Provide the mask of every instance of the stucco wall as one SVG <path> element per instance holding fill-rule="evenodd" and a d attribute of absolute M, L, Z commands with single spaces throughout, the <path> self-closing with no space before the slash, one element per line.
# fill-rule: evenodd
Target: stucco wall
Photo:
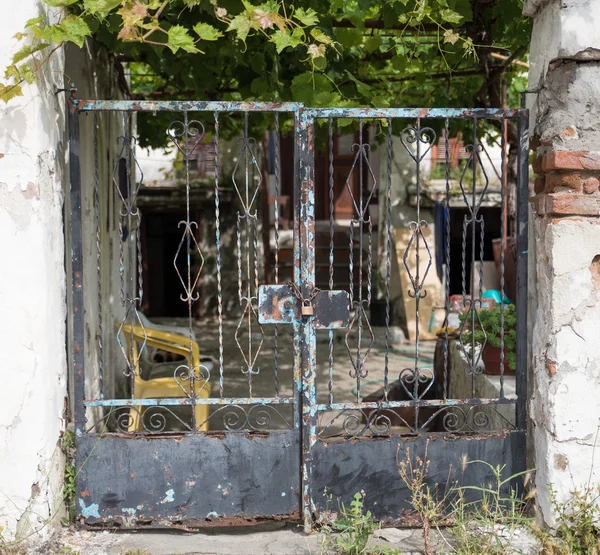
<path fill-rule="evenodd" d="M 67 304 L 69 249 L 65 249 L 64 215 L 69 234 L 68 184 L 66 113 L 66 95 L 53 90 L 75 81 L 81 93 L 93 98 L 113 94 L 115 77 L 109 70 L 110 61 L 87 45 L 83 50 L 72 47 L 55 53 L 34 84 L 24 87 L 24 95 L 0 106 L 0 306 L 0 372 L 3 380 L 0 389 L 0 534 L 5 541 L 16 539 L 41 540 L 55 529 L 64 513 L 62 498 L 64 459 L 61 447 L 61 436 L 69 421 L 67 344 Z M 39 3 L 26 0 L 12 6 L 11 17 L 0 20 L 0 66 L 5 67 L 19 44 L 11 37 L 23 28 L 24 22 L 40 14 Z M 89 145 L 84 154 L 83 180 L 87 193 L 83 196 L 85 251 L 89 261 L 95 261 L 95 232 L 93 214 L 93 168 Z M 113 124 L 112 129 L 101 134 L 101 147 L 121 130 Z M 94 314 L 94 297 L 87 296 L 85 309 Z M 102 167 L 111 162 L 105 148 L 100 157 Z M 82 132 L 91 132 L 89 117 L 82 125 Z M 87 343 L 95 341 L 95 329 L 89 329 Z M 95 356 L 93 345 L 88 357 Z M 105 280 L 115 280 L 107 273 Z"/>
<path fill-rule="evenodd" d="M 559 503 L 569 499 L 573 489 L 600 484 L 600 465 L 593 461 L 600 417 L 600 228 L 600 102 L 598 98 L 600 87 L 600 0 L 528 0 L 524 12 L 534 17 L 530 67 L 528 105 L 531 110 L 530 129 L 534 154 L 533 170 L 537 173 L 530 237 L 530 288 L 529 303 L 531 334 L 530 391 L 530 410 L 537 485 L 537 498 L 541 515 L 546 523 L 553 525 L 555 517 L 549 493 L 549 483 L 556 490 Z"/>
<path fill-rule="evenodd" d="M 65 424 L 64 416 L 67 387 L 65 342 L 65 282 L 62 207 L 64 192 L 63 180 L 64 140 L 64 95 L 54 96 L 54 86 L 62 87 L 64 56 L 58 52 L 33 86 L 25 87 L 23 96 L 0 106 L 0 369 L 2 383 L 0 390 L 0 525 L 4 539 L 28 536 L 33 530 L 42 530 L 42 535 L 52 528 L 44 525 L 59 510 L 62 496 L 62 460 L 59 438 Z M 11 4 L 10 17 L 0 18 L 0 67 L 5 68 L 19 44 L 11 37 L 22 29 L 26 20 L 39 15 L 38 3 L 32 0 Z"/>

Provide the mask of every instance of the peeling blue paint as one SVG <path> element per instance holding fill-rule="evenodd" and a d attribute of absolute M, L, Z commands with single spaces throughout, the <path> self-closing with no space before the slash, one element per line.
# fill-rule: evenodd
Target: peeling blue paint
<path fill-rule="evenodd" d="M 81 509 L 81 513 L 84 518 L 94 517 L 96 518 L 100 518 L 99 509 L 99 505 L 95 503 L 91 504 L 88 508 L 85 504 L 84 500 L 80 498 L 79 502 Z"/>
<path fill-rule="evenodd" d="M 174 497 L 175 493 L 173 489 L 172 489 L 165 491 L 166 496 L 165 497 L 161 502 L 162 504 L 172 502 L 174 502 Z"/>

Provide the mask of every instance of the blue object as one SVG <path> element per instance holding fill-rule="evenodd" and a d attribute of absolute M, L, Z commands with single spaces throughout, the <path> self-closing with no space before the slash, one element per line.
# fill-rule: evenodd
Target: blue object
<path fill-rule="evenodd" d="M 482 298 L 486 298 L 493 299 L 496 303 L 500 304 L 502 302 L 501 299 L 501 295 L 500 291 L 496 290 L 487 290 L 482 294 Z M 505 294 L 503 301 L 506 304 L 512 304 L 512 303 Z"/>
<path fill-rule="evenodd" d="M 443 281 L 443 266 L 447 257 L 446 250 L 445 231 L 447 218 L 448 218 L 446 207 L 437 200 L 434 205 L 434 227 L 435 249 L 435 254 L 436 272 L 440 281 Z"/>

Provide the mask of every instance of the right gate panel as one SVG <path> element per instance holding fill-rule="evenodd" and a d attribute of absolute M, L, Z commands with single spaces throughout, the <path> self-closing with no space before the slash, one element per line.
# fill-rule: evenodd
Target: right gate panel
<path fill-rule="evenodd" d="M 358 492 L 365 494 L 365 508 L 384 521 L 410 522 L 410 490 L 401 476 L 403 467 L 426 464 L 427 483 L 443 492 L 449 487 L 486 485 L 492 474 L 484 464 L 467 464 L 476 460 L 504 466 L 505 478 L 525 469 L 527 178 L 527 119 L 525 110 L 307 109 L 328 152 L 329 172 L 317 172 L 316 191 L 327 190 L 330 207 L 343 187 L 351 200 L 352 216 L 343 220 L 331 209 L 329 222 L 317 223 L 315 234 L 317 288 L 347 290 L 350 298 L 350 326 L 344 330 L 317 331 L 316 393 L 311 401 L 316 435 L 310 438 L 310 510 L 316 520 L 327 519 Z M 341 153 L 352 159 L 343 177 L 334 163 Z M 344 144 L 349 152 L 332 152 Z M 338 126 L 338 118 L 346 118 L 343 127 Z"/>

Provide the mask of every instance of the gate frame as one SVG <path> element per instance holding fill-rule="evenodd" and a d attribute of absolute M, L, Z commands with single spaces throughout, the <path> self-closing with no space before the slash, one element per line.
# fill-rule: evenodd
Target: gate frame
<path fill-rule="evenodd" d="M 514 453 L 516 466 L 524 470 L 526 463 L 525 435 L 527 424 L 526 403 L 527 395 L 527 265 L 528 227 L 528 112 L 525 108 L 511 109 L 327 108 L 306 108 L 297 103 L 150 101 L 88 101 L 71 98 L 69 102 L 69 143 L 72 269 L 72 358 L 74 382 L 74 419 L 77 442 L 83 443 L 85 419 L 85 406 L 125 406 L 133 404 L 123 400 L 88 403 L 85 396 L 84 347 L 84 331 L 85 327 L 82 246 L 81 180 L 79 114 L 90 111 L 161 111 L 184 112 L 191 111 L 238 113 L 258 111 L 275 111 L 292 113 L 295 119 L 294 226 L 294 282 L 306 298 L 315 286 L 315 186 L 314 144 L 315 122 L 317 118 L 341 117 L 379 119 L 461 118 L 500 119 L 517 119 L 519 132 L 517 193 L 517 320 L 516 425 Z M 293 348 L 294 356 L 293 377 L 294 389 L 293 394 L 294 434 L 299 434 L 300 503 L 306 532 L 311 532 L 314 518 L 318 511 L 313 483 L 315 464 L 313 456 L 317 441 L 317 417 L 319 406 L 316 399 L 316 332 L 310 320 L 299 318 L 293 324 Z M 415 401 L 384 403 L 383 408 L 414 406 Z M 90 458 L 94 448 L 83 458 L 78 447 L 78 465 Z M 361 403 L 340 403 L 340 408 L 360 408 Z M 84 493 L 79 478 L 77 484 L 77 500 L 81 500 Z M 261 398 L 248 398 L 249 404 L 261 404 Z M 197 432 L 193 437 L 205 435 Z"/>

